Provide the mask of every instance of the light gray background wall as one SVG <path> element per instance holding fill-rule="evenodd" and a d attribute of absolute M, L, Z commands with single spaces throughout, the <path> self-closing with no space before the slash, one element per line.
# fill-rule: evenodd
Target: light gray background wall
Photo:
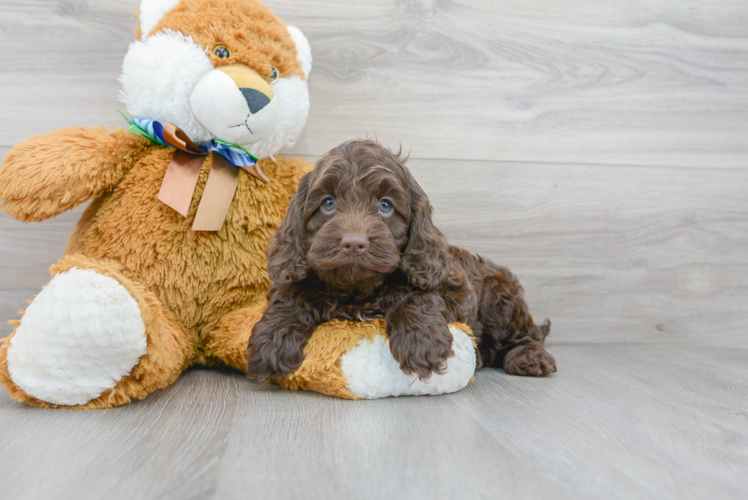
<path fill-rule="evenodd" d="M 607 342 L 679 342 L 727 345 L 748 345 L 748 148 L 748 3 L 732 1 L 466 1 L 283 1 L 270 3 L 280 17 L 303 28 L 311 43 L 315 60 L 311 83 L 312 111 L 306 130 L 291 154 L 314 158 L 346 139 L 376 135 L 383 142 L 411 150 L 412 168 L 434 202 L 437 222 L 454 243 L 479 252 L 515 270 L 523 280 L 534 314 L 555 321 L 550 343 Z M 54 1 L 3 0 L 0 21 L 0 154 L 27 137 L 72 125 L 124 125 L 116 111 L 120 65 L 135 26 L 136 0 Z M 41 224 L 23 225 L 3 216 L 0 221 L 0 317 L 12 318 L 48 279 L 47 267 L 59 258 L 81 210 Z M 10 326 L 1 326 L 0 335 L 10 334 Z"/>

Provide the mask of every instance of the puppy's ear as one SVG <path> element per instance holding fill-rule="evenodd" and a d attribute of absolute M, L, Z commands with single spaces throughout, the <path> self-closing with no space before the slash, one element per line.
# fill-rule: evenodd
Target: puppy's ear
<path fill-rule="evenodd" d="M 448 275 L 448 242 L 439 229 L 435 227 L 432 221 L 433 209 L 426 194 L 413 178 L 408 173 L 408 186 L 410 197 L 411 212 L 408 243 L 404 251 L 400 266 L 406 274 L 411 285 L 427 290 L 432 290 L 445 281 Z"/>
<path fill-rule="evenodd" d="M 268 250 L 268 262 L 267 271 L 271 280 L 276 283 L 286 284 L 301 280 L 307 276 L 308 270 L 305 241 L 306 237 L 306 230 L 304 216 L 304 212 L 311 176 L 310 172 L 300 180 L 297 192 L 293 196 L 285 216 L 278 228 L 270 240 Z"/>

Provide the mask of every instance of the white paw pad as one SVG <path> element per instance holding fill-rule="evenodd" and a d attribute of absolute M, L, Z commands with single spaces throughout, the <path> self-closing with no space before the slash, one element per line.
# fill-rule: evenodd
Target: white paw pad
<path fill-rule="evenodd" d="M 465 387 L 475 373 L 476 359 L 475 349 L 471 337 L 453 325 L 450 330 L 453 336 L 453 346 L 454 356 L 447 361 L 447 368 L 442 375 L 433 375 L 426 381 L 421 381 L 416 375 L 407 375 L 401 371 L 399 364 L 392 356 L 388 342 L 383 335 L 376 336 L 373 341 L 363 339 L 341 357 L 341 367 L 348 383 L 347 388 L 355 397 L 363 399 L 372 399 L 392 396 L 411 395 L 434 395 L 455 392 Z"/>
<path fill-rule="evenodd" d="M 94 271 L 74 268 L 55 276 L 28 307 L 10 343 L 7 355 L 9 373 L 14 383 L 28 394 L 40 400 L 59 405 L 75 405 L 84 404 L 111 388 L 124 376 L 128 375 L 146 351 L 145 328 L 137 302 L 119 282 Z"/>

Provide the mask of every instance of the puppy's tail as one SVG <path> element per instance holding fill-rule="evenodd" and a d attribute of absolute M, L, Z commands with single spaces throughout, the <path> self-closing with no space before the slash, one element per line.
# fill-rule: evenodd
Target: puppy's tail
<path fill-rule="evenodd" d="M 551 326 L 551 322 L 548 318 L 543 322 L 544 323 L 538 326 L 538 327 L 542 333 L 545 340 L 550 333 Z"/>

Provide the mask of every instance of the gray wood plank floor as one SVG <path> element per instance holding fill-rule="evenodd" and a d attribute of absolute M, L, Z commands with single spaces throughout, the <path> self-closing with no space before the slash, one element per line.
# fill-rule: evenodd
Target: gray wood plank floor
<path fill-rule="evenodd" d="M 562 371 L 546 379 L 516 378 L 494 369 L 479 371 L 475 382 L 459 393 L 441 397 L 420 397 L 358 402 L 343 401 L 311 393 L 290 392 L 252 382 L 238 373 L 193 369 L 171 387 L 130 406 L 100 411 L 46 411 L 15 404 L 4 394 L 0 395 L 1 498 L 15 499 L 59 498 L 156 499 L 218 498 L 275 499 L 473 498 L 638 499 L 743 499 L 748 486 L 748 350 L 658 345 L 566 345 L 553 348 Z"/>
<path fill-rule="evenodd" d="M 743 1 L 592 0 L 383 0 L 267 0 L 281 18 L 300 27 L 310 39 L 315 61 L 310 81 L 312 108 L 309 123 L 291 154 L 314 159 L 341 141 L 369 135 L 412 152 L 411 167 L 435 205 L 437 223 L 454 242 L 511 267 L 521 277 L 534 315 L 555 322 L 549 342 L 561 372 L 542 380 L 506 376 L 502 371 L 485 370 L 462 392 L 449 396 L 350 402 L 257 384 L 236 373 L 197 369 L 186 373 L 174 386 L 122 408 L 89 412 L 39 410 L 16 403 L 0 390 L 0 499 L 73 498 L 367 498 L 742 499 L 748 490 L 748 136 L 748 3 Z M 27 137 L 75 124 L 120 126 L 117 76 L 132 33 L 138 0 L 0 0 L 0 135 L 0 156 Z M 81 211 L 27 226 L 0 215 L 0 317 L 11 319 L 48 280 L 48 266 L 58 260 Z M 11 333 L 10 325 L 0 325 L 0 338 Z"/>

